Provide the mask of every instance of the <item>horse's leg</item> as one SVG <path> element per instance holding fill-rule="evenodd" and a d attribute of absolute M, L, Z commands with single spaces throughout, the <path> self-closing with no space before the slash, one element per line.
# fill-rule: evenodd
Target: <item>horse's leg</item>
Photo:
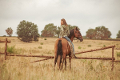
<path fill-rule="evenodd" d="M 55 68 L 57 60 L 57 52 L 54 59 L 54 71 L 55 69 Z"/>
<path fill-rule="evenodd" d="M 64 56 L 60 55 L 61 59 L 60 57 L 60 70 L 62 70 L 63 66 L 63 58 L 62 57 Z"/>
<path fill-rule="evenodd" d="M 61 64 L 61 55 L 58 55 L 57 60 L 57 68 L 59 71 Z"/>
<path fill-rule="evenodd" d="M 69 56 L 69 64 L 71 70 L 71 53 Z"/>
<path fill-rule="evenodd" d="M 63 64 L 65 60 L 65 71 L 66 69 L 66 63 L 67 65 L 66 60 L 66 55 L 67 54 L 63 53 Z"/>
<path fill-rule="evenodd" d="M 67 62 L 66 61 L 66 56 L 65 59 L 65 69 L 66 71 L 66 66 Z"/>

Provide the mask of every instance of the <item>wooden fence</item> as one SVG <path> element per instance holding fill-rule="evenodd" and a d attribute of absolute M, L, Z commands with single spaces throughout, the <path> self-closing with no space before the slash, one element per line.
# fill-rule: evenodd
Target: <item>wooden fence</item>
<path fill-rule="evenodd" d="M 111 60 L 112 62 L 112 66 L 111 70 L 113 70 L 114 66 L 114 62 L 120 62 L 119 60 L 115 60 L 114 53 L 115 44 L 114 46 L 110 46 L 102 48 L 89 50 L 76 53 L 74 54 L 78 55 L 76 54 L 81 54 L 85 53 L 90 52 L 101 50 L 112 48 L 112 56 L 111 54 L 112 57 L 107 58 L 109 57 L 104 58 L 106 57 L 103 58 L 99 58 L 87 57 L 78 57 L 73 59 L 93 59 L 106 60 Z M 6 40 L 5 41 L 1 41 L 0 39 L 0 43 L 5 42 L 5 52 L 3 53 L 0 52 L 0 54 L 4 54 L 5 55 L 5 59 L 6 61 L 6 56 L 12 56 L 25 57 L 35 57 L 46 58 L 44 59 L 35 61 L 33 62 L 45 61 L 43 60 L 53 59 L 54 57 L 55 56 L 51 56 L 37 55 L 21 55 L 9 54 L 7 51 L 7 43 L 10 43 L 12 41 L 8 41 L 6 37 Z M 67 56 L 67 58 L 68 58 L 68 57 Z"/>

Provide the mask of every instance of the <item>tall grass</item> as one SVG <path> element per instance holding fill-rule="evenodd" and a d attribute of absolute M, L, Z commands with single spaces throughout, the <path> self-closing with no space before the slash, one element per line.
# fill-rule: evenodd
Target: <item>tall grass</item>
<path fill-rule="evenodd" d="M 4 64 L 0 65 L 0 69 L 2 69 L 1 72 L 3 74 L 0 74 L 0 79 L 3 80 L 110 80 L 112 77 L 112 80 L 118 80 L 120 79 L 119 74 L 120 72 L 117 72 L 117 73 L 113 71 L 112 73 L 110 69 L 112 67 L 108 67 L 108 66 L 105 62 L 101 61 L 89 60 L 85 60 L 85 62 L 84 62 L 80 60 L 78 61 L 79 60 L 74 60 L 74 63 L 71 64 L 73 64 L 70 71 L 69 67 L 68 65 L 66 70 L 62 69 L 64 70 L 60 70 L 62 71 L 56 69 L 54 72 L 53 67 L 53 63 L 52 65 L 53 60 L 46 61 L 42 62 L 33 63 L 29 63 L 29 61 L 31 58 L 30 59 L 24 58 L 18 58 L 20 59 L 15 58 L 11 64 L 11 62 L 7 63 L 2 63 Z M 19 61 L 16 61 L 17 60 Z"/>
<path fill-rule="evenodd" d="M 8 71 L 6 67 L 6 66 L 5 62 L 4 64 L 0 64 L 0 80 L 10 80 L 10 75 L 9 77 Z"/>

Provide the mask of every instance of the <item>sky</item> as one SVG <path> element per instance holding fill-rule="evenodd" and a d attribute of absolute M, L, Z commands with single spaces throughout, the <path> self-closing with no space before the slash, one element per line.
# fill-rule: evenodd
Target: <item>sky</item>
<path fill-rule="evenodd" d="M 16 31 L 17 33 L 17 28 L 20 22 L 21 21 L 25 20 L 36 24 L 38 27 L 39 34 L 41 34 L 41 32 L 47 24 L 52 23 L 56 26 L 60 26 L 60 22 L 62 18 L 66 19 L 67 24 L 69 24 L 73 26 L 78 26 L 80 29 L 82 35 L 85 36 L 88 29 L 95 29 L 95 27 L 102 26 L 104 26 L 110 30 L 112 34 L 111 37 L 112 38 L 116 38 L 116 35 L 120 29 L 120 0 L 0 0 L 0 36 L 6 35 L 8 34 L 4 31 L 9 27 L 11 27 L 13 30 L 13 35 L 11 36 L 17 36 Z"/>

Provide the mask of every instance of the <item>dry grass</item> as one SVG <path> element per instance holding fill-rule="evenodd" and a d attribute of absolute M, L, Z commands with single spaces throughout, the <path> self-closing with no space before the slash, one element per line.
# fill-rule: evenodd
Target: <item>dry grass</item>
<path fill-rule="evenodd" d="M 53 64 L 54 60 L 52 59 L 45 61 L 41 62 L 29 63 L 36 60 L 40 60 L 42 58 L 38 58 L 12 57 L 7 57 L 7 58 L 6 62 L 4 59 L 4 55 L 0 55 L 0 80 L 120 80 L 120 75 L 119 77 L 120 71 L 120 63 L 115 63 L 115 66 L 113 71 L 111 71 L 111 61 L 93 60 L 87 60 L 83 59 L 79 60 L 72 59 L 71 70 L 69 68 L 69 62 L 67 59 L 67 70 L 65 70 L 63 69 L 62 71 L 56 70 L 54 72 L 53 68 Z M 54 55 L 54 43 L 57 38 L 46 38 L 46 40 L 43 39 L 45 38 L 39 38 L 39 42 L 35 42 L 29 43 L 22 42 L 15 37 L 10 37 L 7 39 L 11 40 L 11 43 L 8 43 L 8 46 L 14 46 L 15 44 L 15 49 L 19 52 L 21 52 L 18 54 L 41 55 Z M 85 40 L 82 42 L 73 41 L 75 48 L 75 52 L 78 52 L 92 49 L 99 48 L 112 45 L 116 45 L 119 49 L 120 47 L 120 42 L 118 41 L 110 41 L 92 40 Z M 112 49 L 106 49 L 108 50 L 104 50 L 87 53 L 78 55 L 75 56 L 92 57 L 111 57 L 111 55 Z M 4 43 L 0 43 L 0 52 L 4 52 Z M 116 59 L 120 59 L 120 57 L 117 56 L 117 53 L 120 52 L 120 50 L 115 50 L 115 57 Z M 4 37 L 0 37 L 0 40 L 4 40 L 5 39 Z M 87 46 L 90 45 L 92 46 Z M 43 48 L 40 48 L 41 47 Z"/>

